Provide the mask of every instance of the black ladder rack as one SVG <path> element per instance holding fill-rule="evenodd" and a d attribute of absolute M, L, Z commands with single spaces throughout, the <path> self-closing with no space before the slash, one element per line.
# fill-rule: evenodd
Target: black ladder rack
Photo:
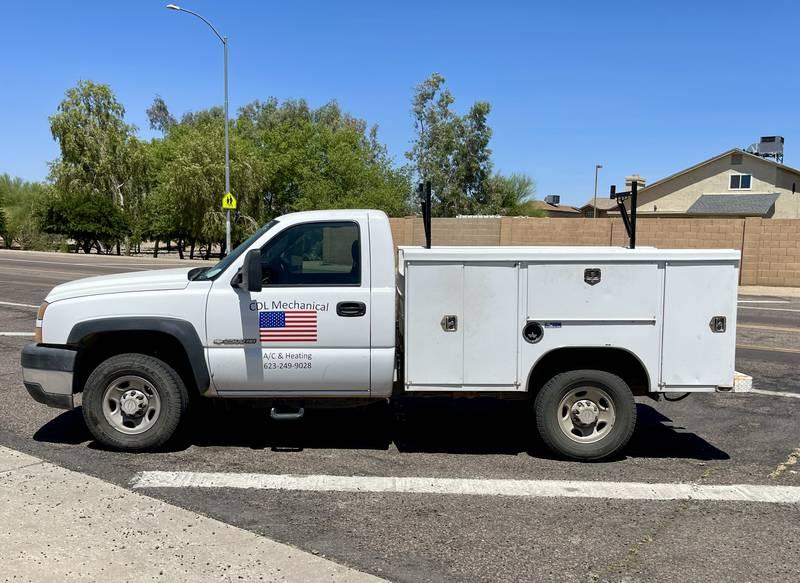
<path fill-rule="evenodd" d="M 631 191 L 616 192 L 616 185 L 610 185 L 610 198 L 615 198 L 625 226 L 629 240 L 628 248 L 635 249 L 636 243 L 637 196 L 638 184 L 634 179 L 631 184 Z M 629 215 L 625 203 L 629 198 L 631 202 L 631 210 Z"/>

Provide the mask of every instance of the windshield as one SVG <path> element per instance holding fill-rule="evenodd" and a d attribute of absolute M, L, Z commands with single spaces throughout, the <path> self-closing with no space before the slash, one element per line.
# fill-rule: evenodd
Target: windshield
<path fill-rule="evenodd" d="M 279 222 L 276 220 L 272 220 L 255 231 L 251 236 L 238 246 L 228 255 L 221 260 L 216 264 L 203 272 L 197 275 L 196 280 L 209 280 L 214 279 L 225 270 L 241 255 L 249 249 L 254 242 Z"/>

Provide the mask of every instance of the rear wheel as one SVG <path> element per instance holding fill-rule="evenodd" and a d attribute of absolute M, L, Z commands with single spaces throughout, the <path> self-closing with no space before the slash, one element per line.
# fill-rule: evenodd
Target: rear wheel
<path fill-rule="evenodd" d="M 99 442 L 108 447 L 128 451 L 140 451 L 156 448 L 166 443 L 175 432 L 187 408 L 188 394 L 183 381 L 173 368 L 157 358 L 141 354 L 121 354 L 110 358 L 98 365 L 88 378 L 83 393 L 83 413 L 86 424 L 92 434 Z"/>
<path fill-rule="evenodd" d="M 630 388 L 620 377 L 604 371 L 592 370 L 577 370 L 558 374 L 548 381 L 539 391 L 534 404 L 537 428 L 543 441 L 554 452 L 573 459 L 591 461 L 606 458 L 620 451 L 628 442 L 634 430 L 636 422 L 636 405 Z"/>

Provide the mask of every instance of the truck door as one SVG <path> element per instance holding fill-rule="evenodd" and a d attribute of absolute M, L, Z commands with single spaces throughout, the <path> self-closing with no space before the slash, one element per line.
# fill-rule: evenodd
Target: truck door
<path fill-rule="evenodd" d="M 289 225 L 272 236 L 261 249 L 263 288 L 261 292 L 248 292 L 230 285 L 230 278 L 219 278 L 213 284 L 207 307 L 207 344 L 214 386 L 220 394 L 240 395 L 267 394 L 291 396 L 370 394 L 370 273 L 368 228 L 366 219 L 360 220 L 306 222 Z"/>

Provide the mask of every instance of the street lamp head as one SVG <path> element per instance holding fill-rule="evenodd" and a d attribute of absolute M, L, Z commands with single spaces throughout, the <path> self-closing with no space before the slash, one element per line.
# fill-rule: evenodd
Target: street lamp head
<path fill-rule="evenodd" d="M 170 4 L 166 5 L 166 7 L 167 9 L 179 11 L 181 10 L 180 6 L 173 4 Z"/>
<path fill-rule="evenodd" d="M 602 165 L 598 164 L 596 165 L 596 169 L 602 169 L 603 167 Z"/>

